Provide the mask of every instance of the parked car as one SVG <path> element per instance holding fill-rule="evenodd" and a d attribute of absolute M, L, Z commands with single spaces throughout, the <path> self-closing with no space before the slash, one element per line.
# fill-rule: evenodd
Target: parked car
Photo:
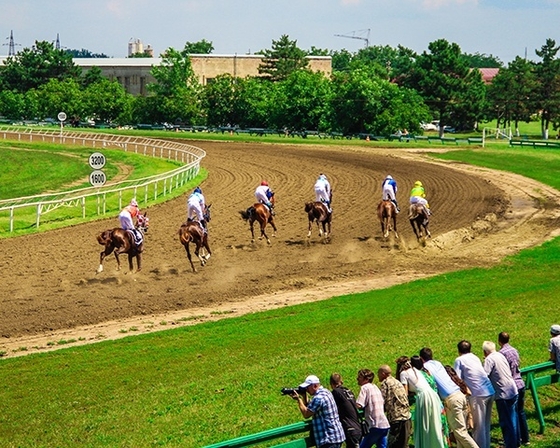
<path fill-rule="evenodd" d="M 421 123 L 420 127 L 425 131 L 439 131 L 439 120 L 435 120 L 429 123 Z"/>

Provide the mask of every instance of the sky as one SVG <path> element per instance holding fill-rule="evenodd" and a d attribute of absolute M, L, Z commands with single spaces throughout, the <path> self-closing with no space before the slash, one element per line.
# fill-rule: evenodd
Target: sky
<path fill-rule="evenodd" d="M 182 49 L 186 42 L 196 42 L 204 39 L 213 43 L 215 54 L 250 54 L 272 47 L 272 42 L 287 34 L 301 49 L 308 50 L 313 46 L 320 49 L 357 51 L 365 46 L 367 38 L 370 45 L 405 46 L 419 53 L 428 50 L 429 43 L 441 38 L 458 44 L 465 53 L 478 53 L 496 56 L 506 64 L 518 56 L 539 60 L 535 53 L 550 38 L 560 45 L 560 0 L 257 0 L 3 0 L 0 9 L 0 56 L 8 56 L 10 34 L 13 30 L 16 51 L 32 47 L 35 41 L 55 41 L 58 33 L 62 48 L 89 50 L 94 53 L 103 53 L 110 57 L 127 57 L 129 40 L 136 39 L 152 46 L 156 57 L 169 48 Z"/>

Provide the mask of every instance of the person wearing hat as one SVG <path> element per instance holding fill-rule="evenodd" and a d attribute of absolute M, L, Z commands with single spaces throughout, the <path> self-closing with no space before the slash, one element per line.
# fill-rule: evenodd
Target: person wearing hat
<path fill-rule="evenodd" d="M 382 184 L 382 200 L 390 200 L 395 206 L 397 213 L 400 211 L 396 198 L 397 188 L 397 182 L 393 179 L 391 175 L 387 175 Z"/>
<path fill-rule="evenodd" d="M 136 218 L 140 213 L 137 201 L 134 197 L 130 202 L 129 205 L 123 208 L 118 217 L 122 229 L 131 231 L 134 235 L 134 238 L 137 245 L 141 243 L 142 239 L 142 235 L 135 227 L 133 222 L 133 218 Z"/>
<path fill-rule="evenodd" d="M 431 215 L 430 207 L 426 198 L 425 190 L 421 181 L 416 181 L 410 193 L 410 205 L 419 203 L 423 206 L 425 211 L 427 215 Z"/>
<path fill-rule="evenodd" d="M 336 403 L 332 394 L 329 390 L 321 386 L 319 378 L 314 375 L 309 375 L 299 387 L 301 391 L 305 389 L 305 393 L 301 395 L 297 392 L 293 393 L 292 398 L 297 401 L 299 409 L 304 418 L 312 417 L 312 427 L 316 445 L 315 446 L 319 448 L 340 448 L 345 439 L 343 428 L 340 421 Z M 307 398 L 307 393 L 312 397 L 309 402 Z"/>
<path fill-rule="evenodd" d="M 329 182 L 325 174 L 321 173 L 318 178 L 314 185 L 314 189 L 316 197 L 316 202 L 321 202 L 325 204 L 329 212 L 333 212 L 330 207 L 331 205 L 331 187 Z"/>
<path fill-rule="evenodd" d="M 205 199 L 203 195 L 200 187 L 198 185 L 193 191 L 187 200 L 188 220 L 193 220 L 191 219 L 196 218 L 206 233 L 207 231 L 207 227 L 206 222 L 204 218 L 204 212 L 206 208 Z"/>
<path fill-rule="evenodd" d="M 559 374 L 560 372 L 560 325 L 554 323 L 550 329 L 551 338 L 549 344 L 550 360 L 555 362 L 556 369 Z"/>
<path fill-rule="evenodd" d="M 268 182 L 264 179 L 260 184 L 255 191 L 255 197 L 258 202 L 266 205 L 269 209 L 272 215 L 274 215 L 273 205 L 271 199 L 274 193 L 270 190 Z"/>

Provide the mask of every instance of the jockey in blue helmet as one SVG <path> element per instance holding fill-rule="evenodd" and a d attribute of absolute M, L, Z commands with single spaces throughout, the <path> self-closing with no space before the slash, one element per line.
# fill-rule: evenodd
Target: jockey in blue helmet
<path fill-rule="evenodd" d="M 390 200 L 395 206 L 397 213 L 400 211 L 396 198 L 397 188 L 397 182 L 393 179 L 391 175 L 387 175 L 382 184 L 382 195 L 383 193 L 382 200 Z"/>
<path fill-rule="evenodd" d="M 314 189 L 316 197 L 316 202 L 321 202 L 325 204 L 329 212 L 332 212 L 330 203 L 331 197 L 331 187 L 329 182 L 325 174 L 321 173 L 318 178 L 314 185 Z"/>
<path fill-rule="evenodd" d="M 206 208 L 205 199 L 199 186 L 197 186 L 192 193 L 188 198 L 187 202 L 188 214 L 188 220 L 192 220 L 195 216 L 206 233 L 208 227 L 204 218 L 204 212 Z"/>

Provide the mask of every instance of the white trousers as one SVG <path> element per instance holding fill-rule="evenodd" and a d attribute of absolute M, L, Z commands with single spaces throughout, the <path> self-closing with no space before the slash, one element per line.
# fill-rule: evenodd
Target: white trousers
<path fill-rule="evenodd" d="M 328 192 L 324 186 L 316 186 L 315 189 L 316 201 L 319 202 L 325 202 L 325 203 L 330 201 L 329 193 Z"/>
<path fill-rule="evenodd" d="M 490 448 L 491 440 L 490 433 L 492 410 L 494 399 L 494 395 L 483 397 L 477 397 L 469 396 L 468 399 L 473 415 L 473 438 L 480 448 Z"/>
<path fill-rule="evenodd" d="M 191 219 L 194 217 L 198 218 L 199 222 L 203 220 L 204 220 L 204 216 L 202 208 L 199 202 L 198 201 L 193 203 L 189 202 L 188 205 L 188 218 Z"/>
<path fill-rule="evenodd" d="M 394 191 L 392 187 L 390 186 L 385 186 L 383 189 L 383 200 L 392 200 L 396 202 L 396 196 Z"/>
<path fill-rule="evenodd" d="M 421 204 L 425 206 L 427 206 L 428 203 L 426 199 L 419 196 L 412 196 L 410 199 L 410 204 L 420 203 Z"/>
<path fill-rule="evenodd" d="M 131 214 L 128 211 L 124 210 L 119 215 L 119 220 L 122 228 L 126 230 L 134 230 L 134 226 Z"/>

